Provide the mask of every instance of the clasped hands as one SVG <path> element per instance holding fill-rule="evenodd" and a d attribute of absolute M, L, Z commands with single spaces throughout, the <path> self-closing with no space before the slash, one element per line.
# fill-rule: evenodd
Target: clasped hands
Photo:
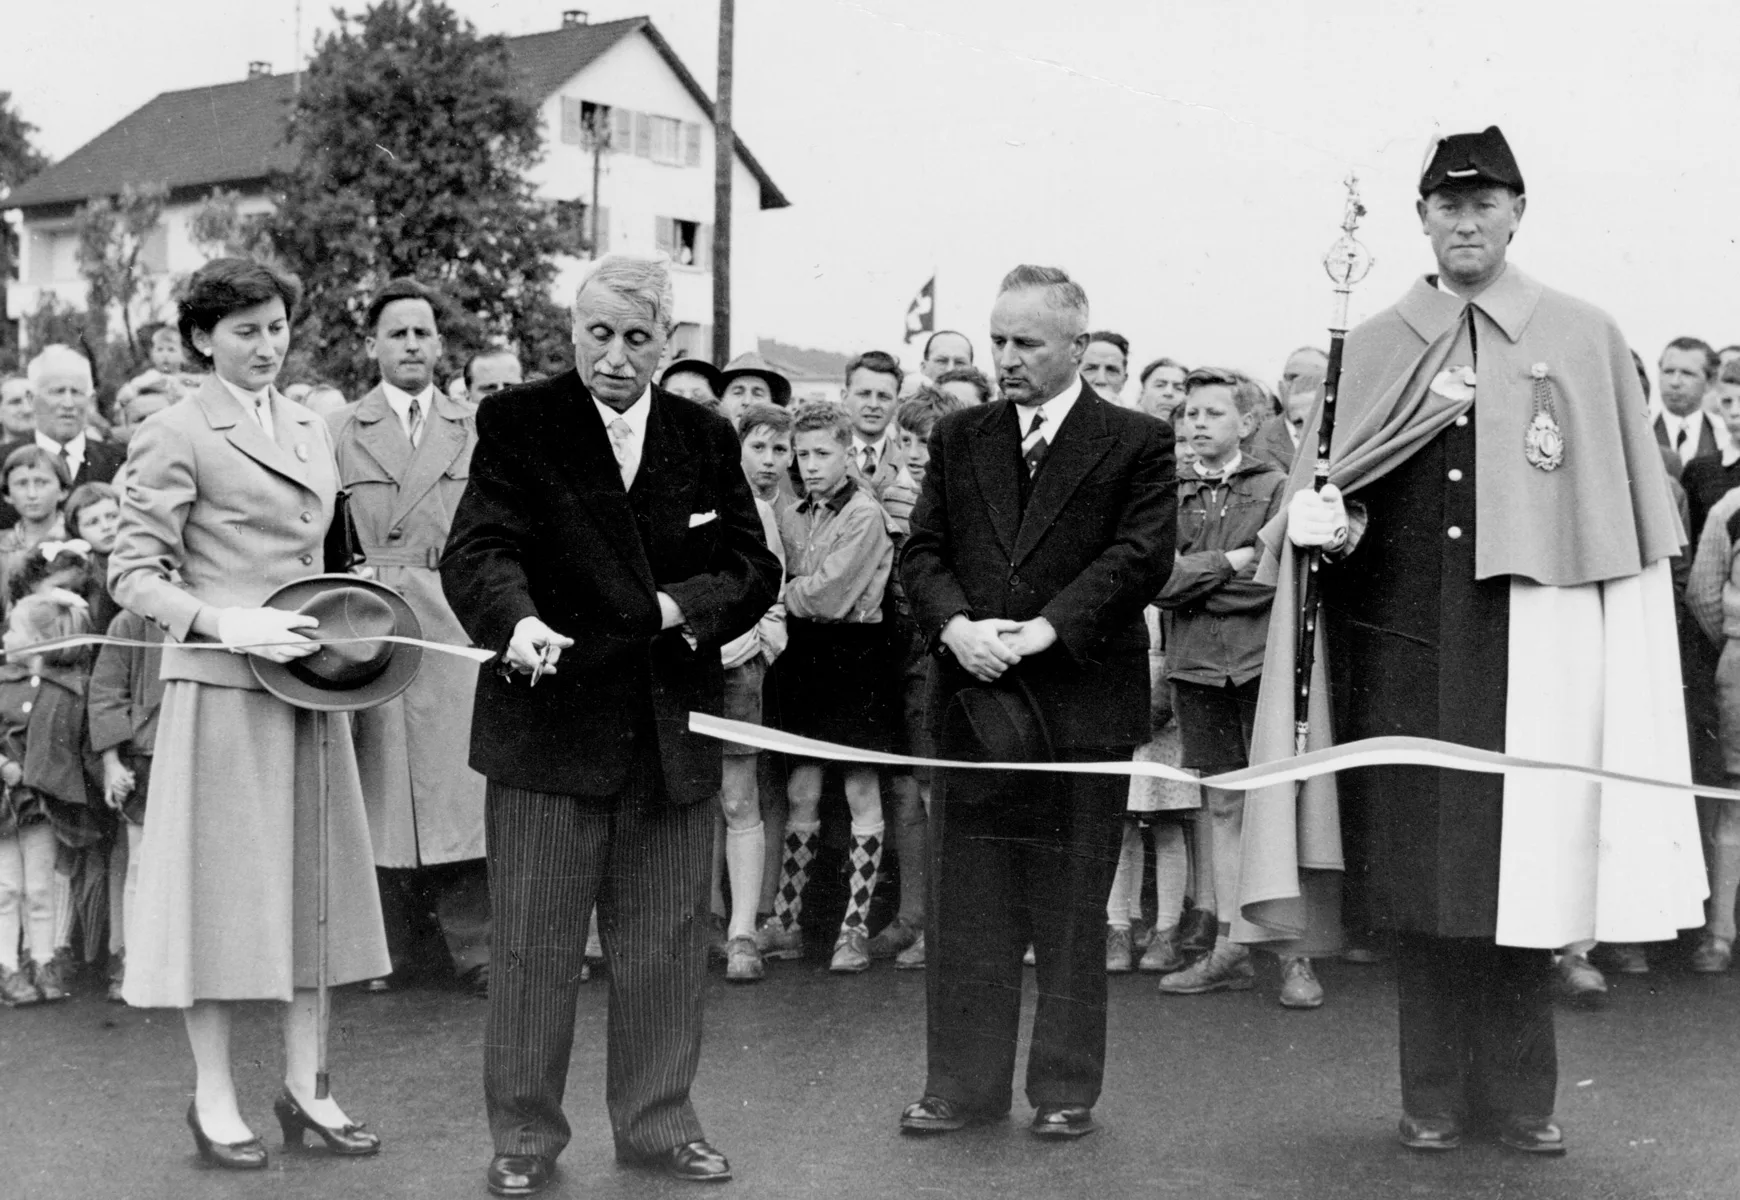
<path fill-rule="evenodd" d="M 991 618 L 976 621 L 958 613 L 945 627 L 940 639 L 964 669 L 980 681 L 993 682 L 1024 658 L 1043 652 L 1057 641 L 1056 630 L 1048 619 L 1040 617 L 1025 621 Z"/>

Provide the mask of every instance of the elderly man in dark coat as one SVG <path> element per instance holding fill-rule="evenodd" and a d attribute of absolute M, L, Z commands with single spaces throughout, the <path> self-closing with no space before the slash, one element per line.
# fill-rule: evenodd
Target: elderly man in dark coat
<path fill-rule="evenodd" d="M 471 762 L 486 778 L 487 856 L 495 941 L 484 1055 L 486 1099 L 496 1151 L 486 1181 L 496 1195 L 528 1195 L 545 1187 L 570 1131 L 561 1106 L 572 1043 L 588 913 L 596 900 L 610 983 L 606 1096 L 619 1159 L 696 1181 L 729 1178 L 729 1164 L 705 1139 L 689 1098 L 701 1044 L 713 806 L 721 781 L 721 744 L 688 732 L 689 712 L 721 713 L 721 645 L 754 625 L 777 596 L 781 568 L 766 546 L 731 426 L 723 418 L 650 384 L 672 324 L 673 288 L 667 268 L 653 260 L 608 256 L 594 263 L 574 304 L 575 371 L 487 398 L 477 413 L 478 443 L 441 566 L 444 590 L 462 624 L 478 645 L 502 651 L 505 670 L 483 670 L 477 684 Z"/>

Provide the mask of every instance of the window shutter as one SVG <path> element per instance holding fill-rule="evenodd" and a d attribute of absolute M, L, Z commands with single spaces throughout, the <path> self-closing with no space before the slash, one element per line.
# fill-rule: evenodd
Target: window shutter
<path fill-rule="evenodd" d="M 675 224 L 674 219 L 666 217 L 655 217 L 655 251 L 674 258 L 675 254 Z"/>
<path fill-rule="evenodd" d="M 633 111 L 618 107 L 611 109 L 612 130 L 611 135 L 611 149 L 627 153 L 631 151 L 633 141 L 634 115 Z"/>
<path fill-rule="evenodd" d="M 712 271 L 713 239 L 713 226 L 709 224 L 703 224 L 699 226 L 696 243 L 695 266 L 704 271 Z"/>
<path fill-rule="evenodd" d="M 580 145 L 583 141 L 583 128 L 581 102 L 577 99 L 563 95 L 560 99 L 561 111 L 561 119 L 560 142 L 567 144 Z"/>
<path fill-rule="evenodd" d="M 633 152 L 637 157 L 650 158 L 651 154 L 652 135 L 651 120 L 648 114 L 641 112 L 634 112 L 634 145 Z"/>
<path fill-rule="evenodd" d="M 699 123 L 687 122 L 684 126 L 684 165 L 688 167 L 697 167 L 701 165 L 701 135 L 702 127 Z"/>

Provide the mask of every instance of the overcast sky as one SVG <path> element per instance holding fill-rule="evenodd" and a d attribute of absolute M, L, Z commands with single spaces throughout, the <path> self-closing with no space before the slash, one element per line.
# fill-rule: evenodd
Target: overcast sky
<path fill-rule="evenodd" d="M 1356 320 L 1391 302 L 1431 261 L 1413 211 L 1414 186 L 1429 135 L 1501 124 L 1529 184 L 1529 208 L 1511 259 L 1546 282 L 1609 309 L 1648 361 L 1674 335 L 1740 343 L 1739 153 L 1733 139 L 1740 108 L 1740 6 L 1729 0 L 1555 3 L 1472 0 L 1449 6 L 1346 0 L 1313 3 L 1170 0 L 737 0 L 737 127 L 794 205 L 763 217 L 762 259 L 734 267 L 769 319 L 762 334 L 839 351 L 898 346 L 907 302 L 935 269 L 941 323 L 963 327 L 984 351 L 987 312 L 1000 273 L 1021 260 L 1064 265 L 1088 288 L 1095 325 L 1125 332 L 1138 362 L 1160 355 L 1247 368 L 1272 379 L 1291 346 L 1323 340 L 1332 297 L 1318 260 L 1336 235 L 1346 173 L 1357 169 L 1370 215 L 1362 235 L 1379 262 L 1353 299 Z M 62 156 L 160 91 L 238 78 L 251 58 L 288 70 L 295 54 L 293 0 L 159 0 L 146 6 L 69 0 L 8 6 L 2 80 L 52 156 Z M 717 5 L 709 0 L 594 1 L 593 20 L 647 13 L 709 89 L 714 75 Z M 485 32 L 524 33 L 558 26 L 562 0 L 456 0 L 455 6 Z M 325 4 L 304 3 L 304 50 L 330 19 Z"/>

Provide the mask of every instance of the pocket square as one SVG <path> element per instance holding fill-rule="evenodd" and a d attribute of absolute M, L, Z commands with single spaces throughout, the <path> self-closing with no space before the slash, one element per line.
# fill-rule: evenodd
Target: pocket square
<path fill-rule="evenodd" d="M 695 528 L 717 520 L 718 516 L 716 511 L 709 511 L 702 513 L 692 513 L 689 518 L 689 528 Z"/>

